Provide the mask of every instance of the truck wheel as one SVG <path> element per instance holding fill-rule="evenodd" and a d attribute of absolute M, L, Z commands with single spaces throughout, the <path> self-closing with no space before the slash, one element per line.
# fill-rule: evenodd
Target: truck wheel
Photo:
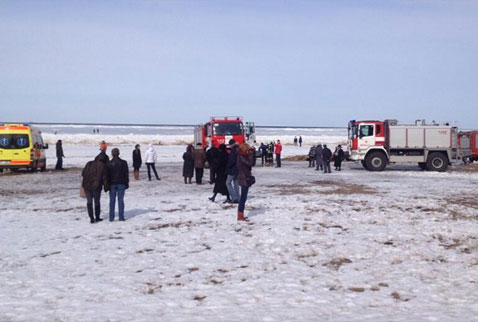
<path fill-rule="evenodd" d="M 367 166 L 365 161 L 363 160 L 362 159 L 361 163 L 363 167 L 363 168 L 367 169 Z"/>
<path fill-rule="evenodd" d="M 380 152 L 371 152 L 366 158 L 365 163 L 366 169 L 370 171 L 382 171 L 385 169 L 386 165 L 386 158 L 384 154 Z"/>
<path fill-rule="evenodd" d="M 428 157 L 426 165 L 428 170 L 432 171 L 445 172 L 448 166 L 448 158 L 441 153 L 434 152 L 436 153 L 431 153 Z"/>
<path fill-rule="evenodd" d="M 421 170 L 427 170 L 427 167 L 426 162 L 419 162 L 418 165 L 419 166 Z"/>

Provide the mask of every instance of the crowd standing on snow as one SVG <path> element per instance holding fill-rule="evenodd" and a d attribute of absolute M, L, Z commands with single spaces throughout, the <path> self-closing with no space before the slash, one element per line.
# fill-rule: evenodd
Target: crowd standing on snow
<path fill-rule="evenodd" d="M 209 199 L 214 203 L 218 194 L 225 196 L 224 203 L 238 204 L 238 220 L 248 220 L 244 215 L 244 211 L 250 187 L 255 183 L 255 178 L 252 174 L 252 168 L 256 163 L 256 149 L 245 143 L 240 145 L 231 139 L 228 145 L 221 144 L 218 148 L 214 147 L 203 149 L 200 142 L 195 149 L 192 144 L 187 145 L 186 150 L 183 155 L 183 170 L 182 174 L 185 184 L 192 184 L 192 179 L 195 173 L 196 184 L 203 185 L 204 168 L 209 168 L 209 184 L 214 184 L 213 194 Z M 107 143 L 103 140 L 100 144 L 100 153 L 91 161 L 87 163 L 82 172 L 82 195 L 87 199 L 87 211 L 91 223 L 102 221 L 100 199 L 102 190 L 109 193 L 109 220 L 114 222 L 116 200 L 118 200 L 118 216 L 120 221 L 124 221 L 124 195 L 129 186 L 128 163 L 119 157 L 120 153 L 119 149 L 115 148 L 111 151 L 112 159 L 110 160 L 106 153 Z M 309 167 L 331 174 L 330 162 L 334 161 L 335 171 L 341 171 L 341 164 L 345 157 L 341 145 L 338 145 L 333 153 L 326 145 L 318 144 L 311 147 L 307 156 Z M 266 144 L 261 143 L 257 150 L 257 154 L 261 159 L 261 165 L 281 167 L 282 146 L 280 140 Z M 148 180 L 152 181 L 151 169 L 157 180 L 161 180 L 156 169 L 157 154 L 152 144 L 149 144 L 145 154 L 145 161 L 147 168 Z M 133 168 L 133 173 L 135 180 L 140 180 L 140 171 L 143 161 L 139 144 L 137 144 L 132 152 Z M 57 168 L 62 169 L 62 160 L 64 156 L 60 139 L 56 146 L 58 159 Z M 294 145 L 302 146 L 302 137 L 294 137 Z"/>

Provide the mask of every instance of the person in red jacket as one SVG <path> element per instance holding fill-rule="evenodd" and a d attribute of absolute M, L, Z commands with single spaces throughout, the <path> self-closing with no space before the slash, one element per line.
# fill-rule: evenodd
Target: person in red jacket
<path fill-rule="evenodd" d="M 281 167 L 281 156 L 282 146 L 279 139 L 278 139 L 276 144 L 274 144 L 274 152 L 276 156 L 277 167 Z"/>

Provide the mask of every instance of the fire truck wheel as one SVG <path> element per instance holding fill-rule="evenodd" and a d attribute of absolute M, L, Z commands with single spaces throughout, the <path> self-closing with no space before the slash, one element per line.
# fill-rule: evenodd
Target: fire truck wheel
<path fill-rule="evenodd" d="M 446 170 L 448 166 L 448 161 L 446 156 L 441 153 L 435 152 L 436 153 L 431 153 L 428 157 L 426 165 L 428 170 L 442 172 L 446 171 Z"/>
<path fill-rule="evenodd" d="M 419 162 L 418 165 L 419 166 L 421 170 L 427 170 L 426 162 Z"/>
<path fill-rule="evenodd" d="M 361 163 L 364 168 L 367 169 L 367 167 L 366 162 L 362 160 Z"/>
<path fill-rule="evenodd" d="M 386 165 L 386 158 L 384 154 L 380 152 L 370 152 L 372 153 L 368 154 L 365 161 L 366 169 L 370 171 L 382 171 L 385 169 Z"/>

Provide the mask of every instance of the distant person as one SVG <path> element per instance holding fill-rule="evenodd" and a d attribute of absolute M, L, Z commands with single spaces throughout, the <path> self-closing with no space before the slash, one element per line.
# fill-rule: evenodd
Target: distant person
<path fill-rule="evenodd" d="M 106 153 L 107 149 L 107 144 L 104 140 L 102 141 L 101 141 L 99 149 L 103 152 Z"/>
<path fill-rule="evenodd" d="M 95 134 L 96 133 L 96 129 L 93 129 L 93 134 Z"/>
<path fill-rule="evenodd" d="M 322 156 L 323 148 L 321 144 L 318 144 L 316 148 L 316 170 L 319 170 L 319 168 L 322 172 L 323 168 L 323 160 Z"/>
<path fill-rule="evenodd" d="M 101 133 L 100 132 L 99 128 L 97 128 L 96 131 L 97 134 Z"/>
<path fill-rule="evenodd" d="M 135 180 L 139 180 L 139 171 L 142 164 L 142 158 L 141 156 L 140 145 L 136 143 L 135 148 L 132 153 L 133 167 L 133 172 Z"/>
<path fill-rule="evenodd" d="M 273 164 L 273 160 L 274 146 L 273 142 L 270 142 L 267 146 L 266 162 L 266 166 L 272 166 Z"/>
<path fill-rule="evenodd" d="M 302 142 L 303 142 L 302 138 L 300 135 L 298 142 L 299 142 L 299 146 L 301 147 L 302 146 Z"/>
<path fill-rule="evenodd" d="M 274 146 L 275 153 L 276 159 L 276 163 L 277 163 L 276 167 L 281 167 L 281 158 L 282 146 L 279 139 L 277 142 Z"/>
<path fill-rule="evenodd" d="M 309 161 L 309 167 L 315 167 L 316 159 L 316 146 L 312 145 L 309 151 L 308 157 Z"/>
<path fill-rule="evenodd" d="M 114 221 L 115 215 L 115 208 L 116 196 L 118 199 L 119 220 L 124 222 L 124 200 L 125 190 L 129 188 L 129 176 L 128 165 L 126 161 L 119 158 L 120 153 L 118 147 L 111 150 L 112 155 L 112 159 L 107 163 L 108 181 L 110 185 L 109 195 L 110 199 L 109 218 L 110 222 Z"/>
<path fill-rule="evenodd" d="M 324 173 L 331 173 L 330 164 L 331 159 L 332 157 L 332 153 L 330 149 L 324 144 L 323 146 L 322 157 L 324 165 Z"/>
<path fill-rule="evenodd" d="M 259 148 L 259 149 L 261 156 L 261 160 L 262 166 L 264 166 L 267 153 L 267 146 L 263 143 L 261 141 L 261 144 Z"/>
<path fill-rule="evenodd" d="M 194 165 L 196 174 L 196 184 L 201 185 L 203 176 L 205 163 L 207 158 L 204 150 L 202 147 L 202 143 L 197 143 L 197 148 L 193 150 L 192 155 L 194 161 Z"/>
<path fill-rule="evenodd" d="M 224 203 L 226 203 L 231 201 L 228 190 L 226 184 L 227 177 L 226 170 L 228 162 L 228 155 L 225 144 L 221 144 L 217 152 L 216 156 L 216 160 L 215 183 L 213 191 L 213 195 L 210 199 L 213 203 L 218 193 L 219 193 L 227 197 Z"/>
<path fill-rule="evenodd" d="M 148 178 L 150 182 L 151 180 L 151 169 L 152 169 L 157 180 L 161 180 L 158 175 L 155 167 L 155 163 L 157 159 L 157 155 L 155 150 L 153 146 L 153 144 L 149 144 L 148 148 L 145 155 L 145 161 L 147 166 Z"/>
<path fill-rule="evenodd" d="M 62 140 L 58 140 L 56 144 L 56 150 L 57 162 L 55 168 L 57 170 L 63 170 L 63 158 L 65 157 L 63 151 L 62 144 Z"/>
<path fill-rule="evenodd" d="M 338 144 L 337 148 L 335 160 L 334 166 L 336 171 L 341 171 L 341 166 L 342 162 L 345 158 L 345 155 L 343 150 L 340 144 L 339 146 Z"/>
<path fill-rule="evenodd" d="M 207 162 L 208 160 L 209 170 L 210 176 L 209 183 L 212 184 L 215 182 L 215 176 L 216 164 L 219 151 L 218 148 L 217 148 L 213 145 L 207 150 L 206 154 Z"/>
<path fill-rule="evenodd" d="M 238 207 L 238 214 L 237 221 L 247 221 L 247 219 L 244 215 L 245 205 L 246 201 L 247 201 L 249 188 L 254 184 L 252 173 L 253 155 L 253 151 L 247 143 L 240 144 L 238 151 L 237 161 L 238 177 L 238 182 L 241 188 L 240 199 Z"/>
<path fill-rule="evenodd" d="M 226 183 L 227 188 L 231 199 L 232 203 L 239 203 L 240 194 L 239 189 L 238 179 L 237 156 L 237 151 L 239 146 L 232 138 L 228 144 L 232 145 L 230 154 L 228 160 L 226 171 L 227 176 Z"/>
<path fill-rule="evenodd" d="M 294 138 L 294 145 L 297 146 L 298 144 L 298 140 L 296 136 Z"/>
<path fill-rule="evenodd" d="M 192 183 L 192 179 L 194 172 L 194 162 L 192 154 L 193 150 L 193 145 L 189 144 L 186 149 L 186 151 L 183 155 L 183 161 L 184 159 L 183 168 L 183 172 L 184 182 L 185 184 L 189 183 L 190 184 Z"/>
<path fill-rule="evenodd" d="M 90 220 L 91 223 L 99 222 L 103 220 L 100 218 L 101 208 L 100 202 L 101 198 L 101 191 L 104 186 L 105 192 L 109 190 L 107 167 L 108 158 L 101 152 L 94 160 L 88 162 L 82 171 L 82 186 L 85 192 L 87 203 L 87 209 Z M 94 202 L 94 215 L 93 212 L 93 200 Z"/>

